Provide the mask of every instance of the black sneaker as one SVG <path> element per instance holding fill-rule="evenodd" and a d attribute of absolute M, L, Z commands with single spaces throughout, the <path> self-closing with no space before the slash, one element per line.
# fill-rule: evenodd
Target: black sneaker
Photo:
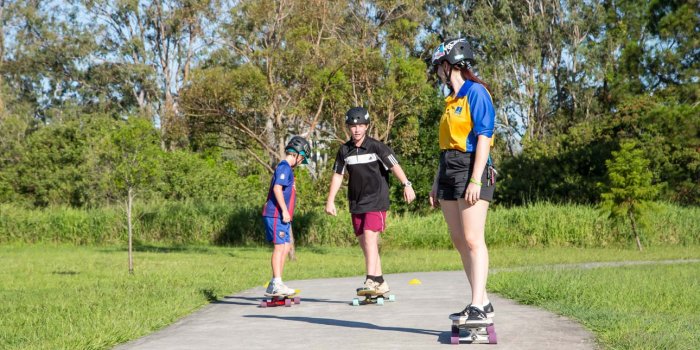
<path fill-rule="evenodd" d="M 471 306 L 471 304 L 469 304 L 460 312 L 450 314 L 450 319 L 458 319 L 468 317 L 468 311 Z"/>
<path fill-rule="evenodd" d="M 486 313 L 487 317 L 488 318 L 492 318 L 495 316 L 495 312 L 492 303 L 489 302 L 484 308 L 484 312 Z M 470 304 L 465 307 L 465 309 L 460 312 L 451 314 L 449 318 L 453 318 L 468 317 L 468 310 L 471 305 L 472 304 Z"/>
<path fill-rule="evenodd" d="M 484 311 L 486 314 L 488 318 L 492 318 L 495 316 L 495 312 L 492 304 L 489 302 L 490 303 L 484 306 Z"/>
<path fill-rule="evenodd" d="M 467 312 L 468 318 L 463 322 L 466 324 L 470 324 L 489 325 L 494 322 L 488 317 L 484 311 L 478 308 L 473 306 L 468 306 Z"/>

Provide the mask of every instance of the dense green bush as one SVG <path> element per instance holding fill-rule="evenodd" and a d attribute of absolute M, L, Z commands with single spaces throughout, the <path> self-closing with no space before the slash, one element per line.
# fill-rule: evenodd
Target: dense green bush
<path fill-rule="evenodd" d="M 162 201 L 135 206 L 135 241 L 140 244 L 175 244 L 257 245 L 264 243 L 264 233 L 261 218 L 261 206 L 238 206 L 235 201 L 227 202 L 189 201 L 185 202 Z M 486 230 L 487 243 L 491 246 L 526 247 L 572 246 L 581 247 L 624 246 L 630 244 L 628 226 L 610 224 L 599 210 L 586 205 L 558 205 L 540 203 L 514 208 L 496 207 L 489 212 Z M 24 209 L 8 205 L 0 205 L 0 243 L 26 243 L 49 242 L 79 244 L 121 244 L 126 241 L 125 215 L 122 208 L 113 206 L 100 209 L 75 209 L 62 207 L 38 209 Z M 652 208 L 653 213 L 642 223 L 641 238 L 645 246 L 664 245 L 687 245 L 700 244 L 700 209 L 657 203 Z M 425 215 L 389 213 L 387 232 L 383 235 L 384 247 L 423 248 L 448 248 L 452 247 L 444 220 L 439 211 Z M 344 246 L 356 244 L 347 210 L 340 205 L 338 217 L 327 216 L 319 206 L 310 206 L 295 213 L 293 228 L 298 244 Z"/>

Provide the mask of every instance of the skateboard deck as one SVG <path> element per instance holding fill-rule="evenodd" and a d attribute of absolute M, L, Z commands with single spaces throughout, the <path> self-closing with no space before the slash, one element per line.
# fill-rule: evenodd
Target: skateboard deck
<path fill-rule="evenodd" d="M 451 344 L 458 344 L 462 341 L 471 344 L 497 344 L 497 337 L 492 319 L 487 319 L 485 322 L 476 324 L 474 323 L 465 323 L 466 317 L 455 317 L 449 316 L 452 321 Z M 462 329 L 466 330 L 466 336 L 461 336 L 460 334 Z"/>
<path fill-rule="evenodd" d="M 301 299 L 298 295 L 300 291 L 296 290 L 295 294 L 284 295 L 286 294 L 271 294 L 265 293 L 265 297 L 270 299 L 263 299 L 259 306 L 264 308 L 269 307 L 284 306 L 289 307 L 293 304 L 300 304 Z"/>
<path fill-rule="evenodd" d="M 363 293 L 359 290 L 357 293 L 358 296 L 365 296 L 364 301 L 358 298 L 354 298 L 351 303 L 352 306 L 375 304 L 382 306 L 385 301 L 393 302 L 396 301 L 395 295 L 391 294 L 387 295 L 385 292 L 385 294 Z"/>

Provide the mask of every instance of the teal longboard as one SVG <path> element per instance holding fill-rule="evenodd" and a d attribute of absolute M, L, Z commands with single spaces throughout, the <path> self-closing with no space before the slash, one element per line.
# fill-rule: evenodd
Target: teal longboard
<path fill-rule="evenodd" d="M 356 306 L 373 304 L 380 305 L 380 306 L 384 305 L 385 301 L 393 302 L 397 301 L 395 295 L 391 294 L 387 295 L 386 293 L 382 294 L 366 293 L 361 292 L 363 291 L 358 291 L 357 296 L 365 296 L 364 301 L 359 298 L 354 298 L 351 303 L 352 306 Z"/>

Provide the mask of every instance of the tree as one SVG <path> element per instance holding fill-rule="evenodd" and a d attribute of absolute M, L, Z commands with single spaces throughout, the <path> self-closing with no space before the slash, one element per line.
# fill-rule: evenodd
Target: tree
<path fill-rule="evenodd" d="M 213 28 L 219 18 L 222 9 L 221 0 L 161 0 L 146 2 L 131 0 L 113 1 L 101 0 L 82 1 L 92 17 L 101 49 L 95 54 L 107 63 L 100 72 L 105 77 L 104 70 L 111 71 L 115 79 L 110 80 L 115 84 L 121 84 L 122 96 L 127 96 L 136 101 L 140 109 L 145 115 L 154 118 L 161 131 L 161 147 L 165 150 L 183 147 L 187 140 L 186 123 L 178 108 L 178 94 L 181 87 L 189 80 L 191 67 L 199 57 L 213 42 Z M 157 84 L 158 90 L 151 89 L 153 80 Z"/>
<path fill-rule="evenodd" d="M 114 166 L 114 183 L 124 200 L 127 218 L 128 238 L 128 259 L 129 273 L 133 273 L 133 260 L 132 251 L 133 239 L 132 216 L 133 201 L 139 190 L 156 179 L 159 175 L 159 138 L 157 132 L 149 122 L 142 118 L 129 118 L 121 128 L 113 134 L 112 141 L 115 147 L 113 153 L 108 155 L 107 159 Z"/>
<path fill-rule="evenodd" d="M 231 21 L 221 28 L 226 47 L 216 53 L 193 76 L 193 83 L 184 90 L 182 96 L 182 109 L 189 117 L 195 132 L 215 130 L 221 145 L 245 150 L 269 169 L 284 156 L 284 145 L 290 134 L 300 134 L 312 140 L 314 145 L 317 174 L 324 169 L 327 155 L 322 153 L 335 143 L 347 140 L 343 114 L 351 107 L 357 105 L 368 107 L 374 119 L 371 135 L 384 141 L 394 138 L 393 128 L 402 129 L 401 136 L 417 135 L 418 119 L 425 110 L 425 102 L 433 90 L 425 79 L 425 64 L 412 55 L 412 46 L 419 31 L 420 4 L 407 5 L 399 1 L 363 2 L 340 2 L 287 0 L 279 1 L 239 1 L 231 10 Z M 239 78 L 254 78 L 244 92 L 227 92 L 225 81 L 218 76 L 222 73 Z M 254 95 L 264 99 L 262 106 L 258 98 L 245 98 L 232 101 L 226 99 Z M 246 85 L 234 81 L 235 89 L 246 89 Z"/>
<path fill-rule="evenodd" d="M 348 62 L 348 48 L 338 39 L 343 29 L 345 7 L 324 1 L 281 0 L 253 1 L 239 1 L 230 11 L 230 22 L 220 27 L 225 48 L 216 52 L 200 71 L 193 73 L 193 84 L 183 92 L 182 108 L 194 126 L 196 133 L 217 131 L 220 146 L 244 150 L 271 171 L 271 166 L 283 157 L 285 144 L 290 134 L 299 134 L 309 138 L 319 132 L 335 132 L 322 126 L 334 109 L 334 104 L 349 88 L 346 76 L 341 70 Z M 245 91 L 227 93 L 225 81 L 217 77 L 217 72 L 236 78 L 232 84 Z M 238 95 L 245 98 L 234 100 Z M 241 85 L 245 81 L 250 83 Z"/>
<path fill-rule="evenodd" d="M 62 119 L 63 107 L 81 99 L 76 93 L 76 87 L 83 78 L 84 68 L 90 65 L 91 53 L 95 46 L 92 37 L 79 26 L 70 23 L 77 15 L 78 10 L 75 6 L 31 0 L 18 0 L 0 5 L 8 7 L 3 12 L 5 18 L 1 18 L 4 44 L 2 61 L 0 65 L 0 74 L 4 75 L 4 81 L 17 97 L 18 101 L 33 104 L 34 116 L 45 122 Z"/>
<path fill-rule="evenodd" d="M 602 195 L 602 207 L 613 220 L 622 220 L 629 219 L 632 232 L 638 249 L 642 252 L 639 230 L 637 223 L 639 218 L 644 215 L 647 201 L 655 198 L 659 190 L 657 186 L 652 184 L 653 175 L 649 168 L 649 160 L 644 157 L 644 153 L 633 140 L 629 140 L 621 142 L 619 151 L 612 151 L 612 158 L 606 161 L 608 172 L 608 182 L 604 185 L 607 190 Z"/>

